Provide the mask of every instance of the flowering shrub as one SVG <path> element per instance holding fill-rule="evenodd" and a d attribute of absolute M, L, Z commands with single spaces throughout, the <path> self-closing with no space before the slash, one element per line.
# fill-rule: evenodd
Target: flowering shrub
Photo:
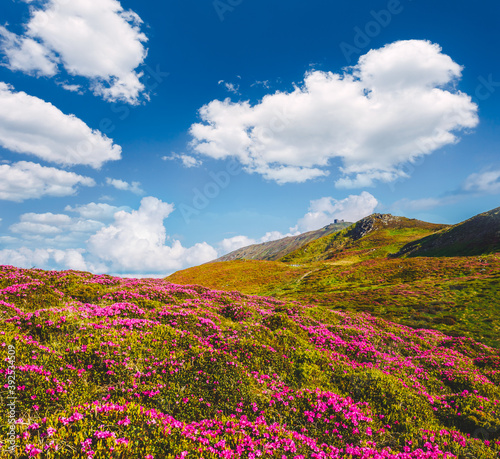
<path fill-rule="evenodd" d="M 166 279 L 181 284 L 200 284 L 214 289 L 235 290 L 245 293 L 300 301 L 305 304 L 314 304 L 347 311 L 362 311 L 416 328 L 435 328 L 448 335 L 469 337 L 500 349 L 500 336 L 498 332 L 500 312 L 500 297 L 498 293 L 498 273 L 500 269 L 500 253 L 482 256 L 446 257 L 386 258 L 387 253 L 392 252 L 408 242 L 404 233 L 396 237 L 391 230 L 384 235 L 377 231 L 359 241 L 369 245 L 360 251 L 358 245 L 346 247 L 333 258 L 323 262 L 314 262 L 308 257 L 303 261 L 299 250 L 287 263 L 255 260 L 239 260 L 221 263 L 212 263 L 177 272 Z M 318 254 L 324 254 L 327 247 L 321 246 Z M 282 310 L 293 309 L 288 303 Z M 317 241 L 325 244 L 328 238 Z"/>
<path fill-rule="evenodd" d="M 51 272 L 0 267 L 0 379 L 0 397 L 7 397 L 7 347 L 16 346 L 17 430 L 17 457 L 54 458 L 259 458 L 396 458 L 401 459 L 498 458 L 500 453 L 500 351 L 466 338 L 450 337 L 438 331 L 407 328 L 363 313 L 347 313 L 328 308 L 190 286 L 179 286 L 163 280 L 118 278 L 77 272 Z M 0 413 L 0 457 L 11 457 L 6 449 L 8 430 L 5 410 Z"/>

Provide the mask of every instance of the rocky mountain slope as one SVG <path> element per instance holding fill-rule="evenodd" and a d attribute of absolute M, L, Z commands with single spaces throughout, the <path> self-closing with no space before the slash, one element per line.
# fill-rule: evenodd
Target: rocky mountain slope
<path fill-rule="evenodd" d="M 371 258 L 383 256 L 395 252 L 410 241 L 417 240 L 434 233 L 447 227 L 446 225 L 434 224 L 412 219 L 385 214 L 373 214 L 353 224 L 344 230 L 308 243 L 297 250 L 281 258 L 283 262 L 291 263 L 321 261 L 343 258 L 350 256 L 355 256 L 359 258 Z"/>
<path fill-rule="evenodd" d="M 422 239 L 411 242 L 404 246 L 397 254 L 397 256 L 409 256 L 413 257 L 426 256 L 434 257 L 439 256 L 464 256 L 479 255 L 500 252 L 500 207 L 490 211 L 479 214 L 463 222 L 440 231 Z"/>
<path fill-rule="evenodd" d="M 296 250 L 302 246 L 312 241 L 335 233 L 349 227 L 352 223 L 341 222 L 339 223 L 333 223 L 319 230 L 308 232 L 295 236 L 287 237 L 279 240 L 258 244 L 251 245 L 237 250 L 221 257 L 215 261 L 219 262 L 236 260 L 240 259 L 263 260 L 267 260 L 274 261 L 279 259 Z"/>

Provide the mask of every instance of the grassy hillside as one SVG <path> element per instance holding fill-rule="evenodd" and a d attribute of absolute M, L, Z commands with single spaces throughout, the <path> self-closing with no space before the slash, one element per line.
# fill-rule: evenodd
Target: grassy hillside
<path fill-rule="evenodd" d="M 500 348 L 500 254 L 481 257 L 388 259 L 378 258 L 360 261 L 353 257 L 327 262 L 319 262 L 293 266 L 282 263 L 259 261 L 229 262 L 206 265 L 174 274 L 167 279 L 174 282 L 190 284 L 203 284 L 212 288 L 227 290 L 239 290 L 248 294 L 270 295 L 282 299 L 297 300 L 312 304 L 348 311 L 365 311 L 411 327 L 437 329 L 449 334 L 467 336 Z"/>
<path fill-rule="evenodd" d="M 287 237 L 279 240 L 258 244 L 248 246 L 232 252 L 216 260 L 220 262 L 225 261 L 231 261 L 241 259 L 266 260 L 275 261 L 298 249 L 304 245 L 314 240 L 324 237 L 342 230 L 350 226 L 351 223 L 342 222 L 329 225 L 319 230 L 305 233 L 295 236 Z"/>
<path fill-rule="evenodd" d="M 342 231 L 321 238 L 307 244 L 295 251 L 279 259 L 288 263 L 302 263 L 351 257 L 356 260 L 361 260 L 384 256 L 396 252 L 411 241 L 417 240 L 443 229 L 447 225 L 439 225 L 402 217 L 396 217 L 389 214 L 375 214 L 361 220 Z"/>
<path fill-rule="evenodd" d="M 495 222 L 500 213 L 497 209 L 451 227 L 389 215 L 375 214 L 359 221 L 344 230 L 311 242 L 282 258 L 280 263 L 269 264 L 265 262 L 225 263 L 192 268 L 170 276 L 169 280 L 183 284 L 200 284 L 219 289 L 238 290 L 248 294 L 271 295 L 277 298 L 296 300 L 348 311 L 365 311 L 411 327 L 437 329 L 449 334 L 466 336 L 500 348 L 500 299 L 497 293 L 500 289 L 500 255 L 460 257 L 426 258 L 422 257 L 394 258 L 395 253 L 409 247 L 418 247 L 428 240 L 434 240 L 459 231 L 461 235 L 472 233 L 484 236 L 485 231 L 496 231 Z M 484 238 L 482 249 L 488 251 L 494 238 Z"/>
<path fill-rule="evenodd" d="M 500 252 L 500 207 L 478 215 L 466 221 L 419 240 L 410 243 L 401 248 L 397 255 L 437 257 L 440 256 L 466 256 L 486 254 Z"/>
<path fill-rule="evenodd" d="M 279 262 L 247 260 L 237 260 L 225 262 L 213 262 L 179 271 L 168 277 L 168 281 L 180 284 L 196 284 L 211 288 L 229 291 L 238 290 L 250 294 L 263 294 L 272 290 L 278 293 L 282 287 L 295 283 L 297 279 L 310 272 L 309 266 L 294 266 Z"/>
<path fill-rule="evenodd" d="M 148 459 L 201 458 L 394 458 L 403 459 L 432 458 L 496 459 L 500 451 L 500 352 L 466 338 L 449 337 L 438 331 L 412 329 L 361 313 L 345 312 L 299 303 L 171 284 L 165 281 L 125 279 L 74 272 L 49 272 L 2 267 L 0 271 L 0 348 L 3 378 L 7 376 L 7 356 L 16 356 L 11 362 L 16 377 L 17 457 L 64 458 L 144 458 Z M 7 413 L 5 409 L 0 411 L 0 457 L 12 457 L 6 449 Z M 374 267 L 367 267 L 364 274 L 355 272 L 341 276 L 376 276 Z M 0 387 L 1 401 L 6 404 L 9 385 Z"/>

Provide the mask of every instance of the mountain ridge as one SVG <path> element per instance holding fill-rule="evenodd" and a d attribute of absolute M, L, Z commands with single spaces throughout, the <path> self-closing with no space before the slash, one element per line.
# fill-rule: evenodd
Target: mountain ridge
<path fill-rule="evenodd" d="M 285 262 L 292 262 L 299 261 L 306 262 L 323 261 L 335 258 L 345 257 L 346 253 L 354 253 L 371 258 L 388 254 L 395 251 L 409 242 L 443 229 L 448 225 L 430 223 L 419 220 L 385 214 L 375 213 L 358 221 L 342 231 L 324 237 L 309 243 L 279 260 Z"/>
<path fill-rule="evenodd" d="M 419 240 L 411 242 L 403 247 L 394 256 L 398 257 L 407 256 L 413 257 L 424 256 L 466 256 L 479 255 L 500 252 L 500 207 L 488 211 L 474 216 L 462 222 L 444 229 L 434 234 Z"/>
<path fill-rule="evenodd" d="M 273 241 L 257 244 L 253 244 L 233 251 L 213 261 L 214 262 L 220 262 L 231 261 L 241 259 L 276 261 L 305 244 L 312 241 L 328 235 L 342 230 L 351 225 L 351 223 L 343 222 L 332 223 L 318 230 L 311 231 L 294 236 L 289 236 Z"/>

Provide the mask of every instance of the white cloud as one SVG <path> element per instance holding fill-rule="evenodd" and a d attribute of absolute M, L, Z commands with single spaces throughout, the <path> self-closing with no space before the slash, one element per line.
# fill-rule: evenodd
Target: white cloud
<path fill-rule="evenodd" d="M 226 82 L 223 80 L 221 80 L 217 83 L 220 85 L 222 84 L 228 92 L 230 92 L 234 94 L 240 94 L 239 90 L 240 86 L 239 85 L 234 83 Z"/>
<path fill-rule="evenodd" d="M 132 193 L 140 195 L 144 193 L 144 192 L 140 187 L 140 182 L 132 182 L 131 184 L 125 181 L 117 179 L 107 178 L 106 179 L 106 184 L 114 187 L 119 190 L 124 191 L 131 191 Z"/>
<path fill-rule="evenodd" d="M 66 250 L 56 250 L 50 251 L 50 254 L 58 265 L 66 268 L 64 269 L 69 269 L 85 271 L 92 271 L 94 272 L 100 268 L 88 264 L 85 260 L 81 250 L 73 249 Z"/>
<path fill-rule="evenodd" d="M 65 211 L 78 213 L 79 217 L 71 217 L 65 214 L 42 213 L 44 214 L 28 213 L 22 215 L 19 222 L 11 225 L 10 229 L 17 237 L 5 236 L 0 239 L 10 247 L 0 251 L 0 264 L 10 264 L 21 267 L 35 266 L 46 269 L 75 269 L 106 273 L 126 274 L 131 276 L 166 275 L 177 270 L 207 262 L 217 258 L 217 251 L 205 242 L 196 244 L 191 247 L 183 247 L 181 242 L 167 236 L 164 220 L 173 212 L 174 206 L 153 197 L 142 198 L 140 209 L 128 211 L 105 204 L 92 203 L 76 207 L 67 206 Z M 113 212 L 113 222 L 107 225 L 98 220 L 107 220 Z"/>
<path fill-rule="evenodd" d="M 101 195 L 103 196 L 99 197 L 99 201 L 105 201 L 112 202 L 116 199 L 115 198 L 109 195 Z"/>
<path fill-rule="evenodd" d="M 273 241 L 281 239 L 286 237 L 293 236 L 300 234 L 300 232 L 296 230 L 294 229 L 296 228 L 290 228 L 290 232 L 286 234 L 284 234 L 278 231 L 274 231 L 268 232 L 260 239 L 260 243 L 270 242 Z"/>
<path fill-rule="evenodd" d="M 399 165 L 458 141 L 456 132 L 478 125 L 477 107 L 469 96 L 453 88 L 461 76 L 462 68 L 441 51 L 440 47 L 427 41 L 412 40 L 396 42 L 362 56 L 356 66 L 345 70 L 343 75 L 320 71 L 312 71 L 306 74 L 303 84 L 290 93 L 278 92 L 266 96 L 257 104 L 214 100 L 200 109 L 201 122 L 191 126 L 192 148 L 196 153 L 218 159 L 235 156 L 249 172 L 258 173 L 279 183 L 300 182 L 327 175 L 329 167 L 337 163 L 343 175 L 337 182 L 338 187 L 371 186 L 377 180 L 388 182 L 405 175 L 397 169 Z"/>
<path fill-rule="evenodd" d="M 465 181 L 463 187 L 465 191 L 488 194 L 496 194 L 500 193 L 500 170 L 492 170 L 479 173 L 474 173 L 469 176 Z"/>
<path fill-rule="evenodd" d="M 417 40 L 396 42 L 383 48 L 371 51 L 360 57 L 358 65 L 354 67 L 354 75 L 362 81 L 378 91 L 392 92 L 401 90 L 406 91 L 410 88 L 416 89 L 441 87 L 455 81 L 461 77 L 462 67 L 454 62 L 450 57 L 442 53 L 440 47 L 427 41 Z"/>
<path fill-rule="evenodd" d="M 183 166 L 187 168 L 198 167 L 202 165 L 202 161 L 192 156 L 184 154 L 180 154 L 172 153 L 171 156 L 163 156 L 162 159 L 166 161 L 169 160 L 179 160 L 182 162 Z"/>
<path fill-rule="evenodd" d="M 227 238 L 223 240 L 218 244 L 219 252 L 221 256 L 247 246 L 257 244 L 265 243 L 281 239 L 286 237 L 299 235 L 301 233 L 295 228 L 290 228 L 290 232 L 286 234 L 276 231 L 267 232 L 265 235 L 258 239 L 254 239 L 243 235 L 235 236 L 231 238 Z"/>
<path fill-rule="evenodd" d="M 79 214 L 81 218 L 102 221 L 112 220 L 115 213 L 121 210 L 131 210 L 127 207 L 120 207 L 112 206 L 108 204 L 104 203 L 91 203 L 87 204 L 73 207 L 69 205 L 65 207 L 65 211 L 70 212 L 74 212 Z"/>
<path fill-rule="evenodd" d="M 208 243 L 200 243 L 187 249 L 177 240 L 173 240 L 170 247 L 166 245 L 167 235 L 163 221 L 174 211 L 174 206 L 153 197 L 146 197 L 142 199 L 140 208 L 131 212 L 120 211 L 115 214 L 113 223 L 97 232 L 89 239 L 88 250 L 94 257 L 107 264 L 112 272 L 145 273 L 171 272 L 187 266 L 191 266 L 210 261 L 217 257 L 217 252 Z"/>
<path fill-rule="evenodd" d="M 20 221 L 23 222 L 28 222 L 45 224 L 50 225 L 66 225 L 71 223 L 71 218 L 67 215 L 63 214 L 43 213 L 45 214 L 27 213 L 21 216 Z"/>
<path fill-rule="evenodd" d="M 75 195 L 77 185 L 86 186 L 94 186 L 95 183 L 93 179 L 69 172 L 29 162 L 19 162 L 12 165 L 6 164 L 0 165 L 0 200 L 6 200 L 20 202 L 29 199 L 40 198 L 46 196 L 54 196 L 58 197 Z"/>
<path fill-rule="evenodd" d="M 13 87 L 0 81 L 0 146 L 15 152 L 33 155 L 46 161 L 67 165 L 86 165 L 96 168 L 101 167 L 106 161 L 121 159 L 121 147 L 114 144 L 112 140 L 99 132 L 88 127 L 84 122 L 73 115 L 66 115 L 52 104 L 22 92 L 15 92 Z"/>
<path fill-rule="evenodd" d="M 265 88 L 266 89 L 270 89 L 271 86 L 269 80 L 261 81 L 258 80 L 251 84 L 251 87 L 257 86 L 261 86 Z"/>
<path fill-rule="evenodd" d="M 40 267 L 46 266 L 50 259 L 50 255 L 48 251 L 44 249 L 40 249 L 32 250 L 24 247 L 16 250 L 8 249 L 0 250 L 0 265 L 10 265 L 23 268 Z"/>
<path fill-rule="evenodd" d="M 0 265 L 10 265 L 22 268 L 28 268 L 35 267 L 39 268 L 70 269 L 86 271 L 101 272 L 103 268 L 100 266 L 90 265 L 85 261 L 81 250 L 73 249 L 64 250 L 50 249 L 32 249 L 25 247 L 18 249 L 6 249 L 0 250 Z"/>
<path fill-rule="evenodd" d="M 243 235 L 239 235 L 231 238 L 227 238 L 223 240 L 218 244 L 219 246 L 221 255 L 229 253 L 244 247 L 256 244 L 257 240 L 248 237 Z"/>
<path fill-rule="evenodd" d="M 31 38 L 25 37 L 20 37 L 10 32 L 4 27 L 0 25 L 0 47 L 5 53 L 8 63 L 8 67 L 14 71 L 20 71 L 38 76 L 53 76 L 58 72 L 57 65 L 57 58 L 41 44 Z"/>
<path fill-rule="evenodd" d="M 60 85 L 65 89 L 71 92 L 76 92 L 81 93 L 82 88 L 80 85 L 74 84 L 68 84 L 64 83 Z"/>
<path fill-rule="evenodd" d="M 85 258 L 85 248 L 74 248 L 79 245 L 84 245 L 86 240 L 104 226 L 102 222 L 80 218 L 73 218 L 65 214 L 41 213 L 25 213 L 20 216 L 20 221 L 10 226 L 10 231 L 18 237 L 5 236 L 1 238 L 4 246 L 9 247 L 0 251 L 0 264 L 11 264 L 16 266 L 29 268 L 33 266 L 46 269 L 74 269 L 104 272 L 106 266 L 99 263 L 89 263 Z"/>
<path fill-rule="evenodd" d="M 3 37 L 2 48 L 8 59 L 8 65 L 11 69 L 44 75 L 53 75 L 58 69 L 59 62 L 69 75 L 87 77 L 91 82 L 91 87 L 95 93 L 110 101 L 123 101 L 130 104 L 137 104 L 145 88 L 140 79 L 143 74 L 136 70 L 144 62 L 147 52 L 144 45 L 148 38 L 140 30 L 142 21 L 138 15 L 132 11 L 125 11 L 118 0 L 47 0 L 40 8 L 32 7 L 30 21 L 25 25 L 26 31 L 24 36 L 18 37 L 4 29 L 0 32 Z"/>
<path fill-rule="evenodd" d="M 47 213 L 43 214 L 27 213 L 20 216 L 20 222 L 12 225 L 10 227 L 11 232 L 21 234 L 34 234 L 48 236 L 58 234 L 63 232 L 63 227 L 67 226 L 71 223 L 71 219 L 69 216 L 62 214 L 57 214 Z"/>
<path fill-rule="evenodd" d="M 332 223 L 336 218 L 348 222 L 355 222 L 373 213 L 378 204 L 377 199 L 369 193 L 365 191 L 358 195 L 351 195 L 342 200 L 338 200 L 331 197 L 326 197 L 316 200 L 310 202 L 309 212 L 297 222 L 297 228 L 302 232 L 317 230 Z"/>
<path fill-rule="evenodd" d="M 58 234 L 62 232 L 61 228 L 45 224 L 28 222 L 22 222 L 12 225 L 11 225 L 10 229 L 13 233 L 30 234 L 30 233 L 40 235 L 51 235 Z"/>
<path fill-rule="evenodd" d="M 91 219 L 80 218 L 73 218 L 65 214 L 59 214 L 45 213 L 41 214 L 31 213 L 22 214 L 19 222 L 10 226 L 10 231 L 22 239 L 13 242 L 12 246 L 27 245 L 31 247 L 35 246 L 49 249 L 70 249 L 76 246 L 82 246 L 89 237 L 101 229 L 104 225 L 104 223 Z"/>

